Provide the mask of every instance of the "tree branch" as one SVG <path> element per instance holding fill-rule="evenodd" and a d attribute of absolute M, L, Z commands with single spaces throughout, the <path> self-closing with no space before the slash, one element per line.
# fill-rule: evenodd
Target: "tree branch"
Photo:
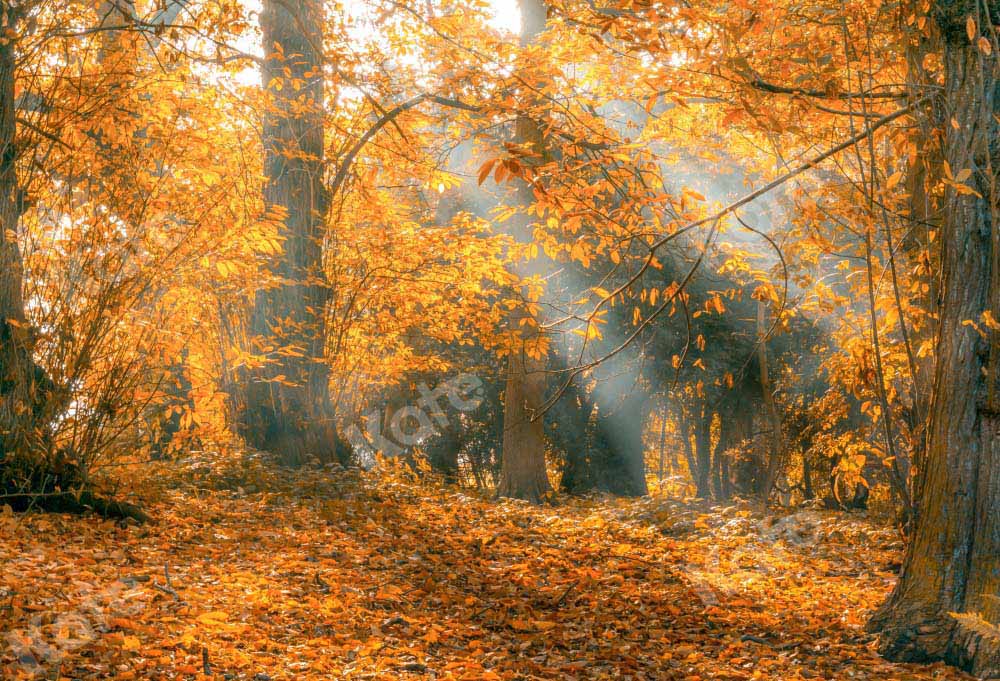
<path fill-rule="evenodd" d="M 603 356 L 589 362 L 561 370 L 569 375 L 552 398 L 548 398 L 532 419 L 539 418 L 556 403 L 573 379 L 582 372 L 595 367 L 621 352 L 636 339 L 639 335 L 677 296 L 685 287 L 703 258 L 721 219 L 773 190 L 829 158 L 866 139 L 879 129 L 911 112 L 929 100 L 929 96 L 917 100 L 898 110 L 874 121 L 861 132 L 810 159 L 761 187 L 706 217 L 690 222 L 656 241 L 648 247 L 648 254 L 643 263 L 630 278 L 596 303 L 587 319 L 591 320 L 607 303 L 630 288 L 652 266 L 656 251 L 685 233 L 705 224 L 713 225 L 695 265 L 688 272 L 678 288 L 619 345 Z M 550 329 L 560 322 L 547 325 Z"/>
<path fill-rule="evenodd" d="M 400 104 L 383 114 L 358 140 L 341 161 L 336 174 L 329 187 L 329 195 L 331 199 L 339 192 L 356 157 L 364 146 L 383 128 L 403 113 L 426 101 L 430 101 L 452 108 L 475 112 L 480 111 L 481 107 L 453 99 L 426 93 L 422 93 Z"/>
<path fill-rule="evenodd" d="M 847 100 L 864 97 L 878 99 L 905 99 L 909 94 L 905 91 L 895 91 L 854 93 L 832 92 L 803 88 L 777 85 L 764 80 L 754 72 L 750 74 L 742 74 L 746 79 L 747 84 L 757 89 L 774 94 L 787 94 L 822 99 Z"/>

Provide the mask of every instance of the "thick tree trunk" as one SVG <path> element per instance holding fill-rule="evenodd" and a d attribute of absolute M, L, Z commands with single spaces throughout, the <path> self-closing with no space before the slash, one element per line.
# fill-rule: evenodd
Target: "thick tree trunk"
<path fill-rule="evenodd" d="M 747 397 L 744 386 L 740 386 L 732 391 L 726 398 L 721 409 L 717 412 L 719 417 L 719 439 L 714 452 L 713 469 L 713 489 L 718 499 L 729 500 L 737 491 L 749 496 L 753 487 L 753 481 L 757 474 L 752 460 L 741 458 L 744 453 L 738 448 L 752 436 L 753 415 L 750 401 Z M 741 469 L 747 462 L 751 463 L 747 472 Z M 741 476 L 749 479 L 749 483 L 741 480 Z"/>
<path fill-rule="evenodd" d="M 23 296 L 23 265 L 17 237 L 21 200 L 16 168 L 17 157 L 14 86 L 15 70 L 14 36 L 17 30 L 16 25 L 7 28 L 7 37 L 0 36 L 0 468 L 0 482 L 10 484 L 10 475 L 16 458 L 27 456 L 37 408 L 34 381 L 35 375 L 30 348 L 30 335 L 26 320 Z"/>
<path fill-rule="evenodd" d="M 933 11 L 944 40 L 945 83 L 944 102 L 951 124 L 945 126 L 944 155 L 954 173 L 972 170 L 968 183 L 979 195 L 947 188 L 942 240 L 943 288 L 940 304 L 940 330 L 926 453 L 920 477 L 916 524 L 899 581 L 891 597 L 872 620 L 871 627 L 881 633 L 881 650 L 889 659 L 914 661 L 945 660 L 984 678 L 1000 678 L 1000 514 L 1000 333 L 984 322 L 984 311 L 1000 319 L 1000 232 L 997 182 L 1000 159 L 1000 99 L 996 42 L 990 26 L 1000 23 L 1000 3 L 955 0 L 937 2 Z M 968 19 L 993 43 L 992 56 L 985 55 L 965 33 Z M 992 17 L 980 11 L 986 5 Z M 980 325 L 979 333 L 968 321 Z"/>
<path fill-rule="evenodd" d="M 316 0 L 288 3 L 278 0 L 266 0 L 260 21 L 266 57 L 261 76 L 270 98 L 263 125 L 265 186 L 264 197 L 268 208 L 283 211 L 283 256 L 272 268 L 276 282 L 257 294 L 249 328 L 257 351 L 268 356 L 268 364 L 250 372 L 241 422 L 245 437 L 252 446 L 276 453 L 288 465 L 299 465 L 312 455 L 326 461 L 344 457 L 345 447 L 337 437 L 329 391 L 329 371 L 325 359 L 325 314 L 329 293 L 321 259 L 327 201 L 323 180 L 324 158 L 324 100 L 322 38 L 322 4 Z"/>
<path fill-rule="evenodd" d="M 501 477 L 497 495 L 540 503 L 551 491 L 546 469 L 545 453 L 544 422 L 539 412 L 545 389 L 544 366 L 540 360 L 528 357 L 525 352 L 513 352 L 510 357 L 505 394 L 504 422 Z"/>
<path fill-rule="evenodd" d="M 85 477 L 79 468 L 62 453 L 46 458 L 52 445 L 47 426 L 52 412 L 49 400 L 52 390 L 52 381 L 43 369 L 35 363 L 32 353 L 32 332 L 26 316 L 23 289 L 24 268 L 17 237 L 22 201 L 16 166 L 17 160 L 14 84 L 15 78 L 15 49 L 13 37 L 17 35 L 16 12 L 8 11 L 7 36 L 0 36 L 0 496 L 0 505 L 7 504 L 17 511 L 32 509 L 62 512 L 80 512 L 94 510 L 108 516 L 129 517 L 142 521 L 149 519 L 141 510 L 129 504 L 102 499 L 84 487 Z"/>
<path fill-rule="evenodd" d="M 544 426 L 540 408 L 544 401 L 546 383 L 544 357 L 530 357 L 526 342 L 522 341 L 514 344 L 509 353 L 505 395 L 501 478 L 497 489 L 500 496 L 524 499 L 538 504 L 552 489 L 546 472 Z M 545 4 L 539 0 L 519 0 L 522 17 L 521 39 L 523 44 L 529 43 L 545 29 L 547 10 Z M 515 142 L 531 146 L 538 157 L 544 157 L 543 133 L 539 123 L 528 116 L 520 115 L 516 121 Z M 518 200 L 528 206 L 534 199 L 531 187 L 525 182 L 519 180 Z M 511 315 L 510 324 L 512 331 L 519 332 L 526 329 L 522 322 L 527 312 L 523 310 L 517 310 Z M 525 215 L 524 224 L 515 226 L 515 237 L 521 241 L 531 240 L 530 222 Z M 533 274 L 538 267 L 537 263 L 533 266 L 520 267 L 520 275 Z M 541 320 L 533 319 L 535 328 Z"/>

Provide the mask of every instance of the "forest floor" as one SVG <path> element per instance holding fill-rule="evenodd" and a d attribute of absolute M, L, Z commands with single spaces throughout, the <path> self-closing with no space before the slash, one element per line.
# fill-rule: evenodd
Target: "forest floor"
<path fill-rule="evenodd" d="M 256 485 L 211 491 L 194 483 L 163 491 L 150 509 L 157 521 L 141 527 L 90 517 L 0 514 L 0 675 L 4 679 L 239 679 L 252 680 L 360 678 L 546 679 L 551 678 L 714 679 L 966 679 L 943 665 L 892 665 L 878 658 L 862 625 L 891 587 L 903 546 L 894 531 L 873 526 L 860 517 L 814 510 L 764 518 L 745 506 L 709 507 L 658 498 L 639 500 L 573 500 L 538 508 L 512 502 L 494 502 L 454 491 L 316 475 L 281 481 L 262 493 Z"/>

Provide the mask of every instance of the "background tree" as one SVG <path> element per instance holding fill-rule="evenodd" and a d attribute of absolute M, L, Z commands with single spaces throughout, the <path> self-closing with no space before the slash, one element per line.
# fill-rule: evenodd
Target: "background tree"
<path fill-rule="evenodd" d="M 509 351 L 504 403 L 502 466 L 498 495 L 540 502 L 552 491 L 546 470 L 544 427 L 542 407 L 545 397 L 546 380 L 545 367 L 545 340 L 540 331 L 539 307 L 534 303 L 534 315 L 523 304 L 516 307 L 509 320 L 512 343 Z M 535 119 L 534 106 L 519 114 L 515 123 L 515 143 L 523 146 L 527 168 L 545 161 L 546 153 L 542 123 Z M 547 8 L 543 0 L 520 0 L 522 28 L 521 41 L 523 46 L 529 45 L 545 31 Z M 535 194 L 527 176 L 520 180 L 516 191 L 518 200 L 525 209 L 535 202 Z M 531 241 L 530 229 L 532 222 L 527 212 L 517 220 L 522 223 L 515 228 L 515 238 L 522 243 Z M 544 274 L 540 261 L 536 259 L 518 266 L 520 276 L 537 278 Z M 532 294 L 525 288 L 526 305 L 532 305 Z"/>
<path fill-rule="evenodd" d="M 328 200 L 324 183 L 324 130 L 325 108 L 324 89 L 323 4 L 312 1 L 293 4 L 267 1 L 260 19 L 265 56 L 261 78 L 269 96 L 263 116 L 264 171 L 266 176 L 264 195 L 267 207 L 283 220 L 281 259 L 271 265 L 273 280 L 256 295 L 249 327 L 253 349 L 263 359 L 246 373 L 245 402 L 241 407 L 242 428 L 250 445 L 273 452 L 288 464 L 301 464 L 311 455 L 328 461 L 346 457 L 346 452 L 337 435 L 330 398 L 325 329 L 329 289 L 322 263 Z"/>

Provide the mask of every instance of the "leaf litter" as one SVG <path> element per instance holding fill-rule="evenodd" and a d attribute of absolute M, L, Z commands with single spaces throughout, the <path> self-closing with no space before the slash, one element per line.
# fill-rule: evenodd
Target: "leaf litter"
<path fill-rule="evenodd" d="M 169 491 L 151 508 L 158 522 L 145 526 L 123 525 L 103 519 L 53 515 L 0 516 L 0 656 L 2 679 L 194 679 L 272 681 L 291 679 L 685 679 L 970 679 L 945 665 L 894 665 L 879 658 L 863 624 L 892 587 L 903 549 L 896 533 L 856 516 L 813 510 L 766 517 L 744 504 L 721 507 L 656 498 L 629 500 L 594 497 L 538 507 L 390 479 L 331 484 L 315 476 L 291 475 L 262 491 L 204 489 L 189 485 Z"/>

